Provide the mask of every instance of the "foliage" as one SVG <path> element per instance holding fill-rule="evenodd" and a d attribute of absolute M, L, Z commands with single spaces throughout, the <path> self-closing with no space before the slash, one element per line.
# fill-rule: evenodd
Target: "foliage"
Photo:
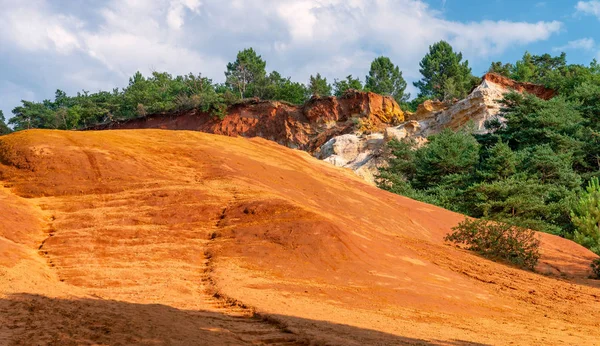
<path fill-rule="evenodd" d="M 284 78 L 276 71 L 269 73 L 267 89 L 264 98 L 269 99 L 284 101 L 296 104 L 302 104 L 306 101 L 308 92 L 307 88 L 303 84 L 296 82 L 292 82 L 290 78 Z"/>
<path fill-rule="evenodd" d="M 588 183 L 586 190 L 580 196 L 571 213 L 571 219 L 576 229 L 574 233 L 574 240 L 578 243 L 588 248 L 594 252 L 600 255 L 600 184 L 597 177 L 593 177 Z"/>
<path fill-rule="evenodd" d="M 33 128 L 70 129 L 89 126 L 111 120 L 133 118 L 161 112 L 180 111 L 195 109 L 218 116 L 224 113 L 226 105 L 225 94 L 219 93 L 210 79 L 197 75 L 190 74 L 183 76 L 174 77 L 167 73 L 153 72 L 151 76 L 147 78 L 137 71 L 130 79 L 128 86 L 122 90 L 115 89 L 111 92 L 102 91 L 92 94 L 86 91 L 81 92 L 72 97 L 68 96 L 61 89 L 56 91 L 54 100 L 45 100 L 41 102 L 22 101 L 22 105 L 13 109 L 14 117 L 9 120 L 16 130 Z"/>
<path fill-rule="evenodd" d="M 495 61 L 497 62 L 492 62 L 490 68 L 488 69 L 488 73 L 495 73 L 499 74 L 508 78 L 510 78 L 512 73 L 513 65 L 509 63 L 504 64 L 499 61 Z"/>
<path fill-rule="evenodd" d="M 358 78 L 353 78 L 352 75 L 348 75 L 345 79 L 339 80 L 335 78 L 333 86 L 334 91 L 334 95 L 338 97 L 342 96 L 345 92 L 351 89 L 358 90 L 363 90 L 363 86 Z"/>
<path fill-rule="evenodd" d="M 498 73 L 506 77 L 523 82 L 529 82 L 539 84 L 543 84 L 552 87 L 552 83 L 558 75 L 564 75 L 571 68 L 566 65 L 566 54 L 562 53 L 558 56 L 554 57 L 548 54 L 538 55 L 533 55 L 529 52 L 525 52 L 521 59 L 514 64 L 510 63 L 504 64 L 498 61 L 492 63 L 488 71 Z"/>
<path fill-rule="evenodd" d="M 416 151 L 415 156 L 415 173 L 413 178 L 414 184 L 417 188 L 423 188 L 440 182 L 443 177 L 456 174 L 469 174 L 473 172 L 479 158 L 479 145 L 473 136 L 465 131 L 454 132 L 450 129 L 446 129 L 440 133 L 429 137 L 429 143 Z"/>
<path fill-rule="evenodd" d="M 460 99 L 465 97 L 475 85 L 479 83 L 479 79 L 473 76 L 467 61 L 462 62 L 462 53 L 458 53 L 454 52 L 450 44 L 444 41 L 440 41 L 429 47 L 429 51 L 420 62 L 420 72 L 424 78 L 412 84 L 420 90 L 419 96 L 442 100 L 446 100 L 456 98 Z"/>
<path fill-rule="evenodd" d="M 322 77 L 318 72 L 315 76 L 310 76 L 308 88 L 309 93 L 313 96 L 320 97 L 331 96 L 332 92 L 332 86 L 327 83 L 327 79 Z"/>
<path fill-rule="evenodd" d="M 496 260 L 504 260 L 524 268 L 533 270 L 535 267 L 540 257 L 539 250 L 539 241 L 536 237 L 535 232 L 531 230 L 514 226 L 500 222 L 494 222 L 487 220 L 472 220 L 466 219 L 453 228 L 453 232 L 446 236 L 445 240 L 457 244 L 466 246 L 466 249 L 477 252 L 485 257 Z"/>
<path fill-rule="evenodd" d="M 388 168 L 381 169 L 379 183 L 382 188 L 475 217 L 482 217 L 578 240 L 582 244 L 597 251 L 593 225 L 593 203 L 588 191 L 578 196 L 584 182 L 600 176 L 600 67 L 595 60 L 589 66 L 577 65 L 565 65 L 564 55 L 553 57 L 549 55 L 534 56 L 526 53 L 518 66 L 496 62 L 490 68 L 496 72 L 525 75 L 531 81 L 542 81 L 557 88 L 559 94 L 548 101 L 527 94 L 509 93 L 503 97 L 501 114 L 503 122 L 491 121 L 486 124 L 490 133 L 482 135 L 470 135 L 467 131 L 453 135 L 446 134 L 430 137 L 430 142 L 418 148 L 408 145 L 388 144 L 395 157 Z M 478 151 L 470 144 L 474 140 L 478 145 Z M 451 163 L 462 169 L 454 169 Z M 464 136 L 472 137 L 469 141 Z"/>
<path fill-rule="evenodd" d="M 56 116 L 52 109 L 51 101 L 46 100 L 42 103 L 31 102 L 27 101 L 22 101 L 22 106 L 19 106 L 13 109 L 13 117 L 9 120 L 9 124 L 11 124 L 15 130 L 21 130 L 35 128 L 54 128 Z"/>
<path fill-rule="evenodd" d="M 393 64 L 389 58 L 381 56 L 372 61 L 369 73 L 366 77 L 365 86 L 365 90 L 384 95 L 391 95 L 398 103 L 405 102 L 409 99 L 410 94 L 405 94 L 405 90 L 407 85 L 398 67 Z"/>
<path fill-rule="evenodd" d="M 266 62 L 255 52 L 253 48 L 246 48 L 238 53 L 235 61 L 227 64 L 225 75 L 226 77 L 226 85 L 233 91 L 237 92 L 241 98 L 254 97 L 259 97 L 264 87 L 264 82 L 266 78 Z"/>
<path fill-rule="evenodd" d="M 5 135 L 11 133 L 12 131 L 7 125 L 5 121 L 7 121 L 6 120 L 2 111 L 1 109 L 0 111 L 0 136 L 3 135 Z"/>

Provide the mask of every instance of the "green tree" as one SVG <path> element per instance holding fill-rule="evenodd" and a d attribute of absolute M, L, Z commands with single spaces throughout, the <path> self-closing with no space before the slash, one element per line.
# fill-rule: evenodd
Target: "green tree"
<path fill-rule="evenodd" d="M 486 156 L 485 157 L 478 172 L 484 180 L 490 181 L 507 178 L 515 174 L 518 162 L 517 155 L 512 150 L 506 142 L 498 141 L 497 143 L 483 153 L 481 154 Z"/>
<path fill-rule="evenodd" d="M 429 51 L 420 62 L 420 72 L 424 78 L 413 83 L 420 91 L 419 96 L 423 96 L 441 100 L 456 98 L 464 98 L 468 93 L 480 80 L 473 76 L 467 61 L 462 62 L 462 53 L 458 53 L 454 52 L 450 44 L 444 41 L 440 41 L 429 47 Z"/>
<path fill-rule="evenodd" d="M 6 121 L 6 120 L 2 111 L 1 109 L 0 111 L 0 135 L 5 135 L 10 133 L 13 131 L 7 126 Z"/>
<path fill-rule="evenodd" d="M 508 63 L 504 64 L 502 62 L 498 61 L 496 62 L 492 62 L 490 67 L 488 70 L 489 73 L 496 73 L 509 78 L 511 77 L 511 74 L 514 68 L 513 64 Z"/>
<path fill-rule="evenodd" d="M 235 61 L 227 64 L 227 69 L 225 73 L 226 79 L 226 85 L 232 90 L 237 92 L 241 98 L 254 97 L 258 97 L 263 90 L 266 76 L 266 62 L 255 52 L 253 48 L 249 48 L 243 50 L 238 53 Z"/>
<path fill-rule="evenodd" d="M 380 177 L 387 178 L 388 182 L 382 181 L 382 186 L 388 185 L 393 180 L 397 181 L 404 180 L 409 182 L 414 187 L 418 189 L 426 189 L 436 186 L 446 177 L 473 173 L 479 160 L 479 154 L 480 146 L 474 137 L 468 132 L 463 130 L 455 132 L 447 128 L 440 133 L 430 136 L 427 144 L 415 150 L 413 145 L 409 142 L 401 142 L 393 141 L 388 144 L 394 157 L 390 161 L 389 167 L 382 168 Z M 398 175 L 395 179 L 392 175 Z"/>
<path fill-rule="evenodd" d="M 334 95 L 339 97 L 343 95 L 347 91 L 351 89 L 358 90 L 363 90 L 363 86 L 359 79 L 355 77 L 354 79 L 352 75 L 348 75 L 346 78 L 341 80 L 335 79 L 333 87 L 334 89 Z"/>
<path fill-rule="evenodd" d="M 495 133 L 514 150 L 519 150 L 538 145 L 549 144 L 554 151 L 561 153 L 572 152 L 581 152 L 584 145 L 582 136 L 583 124 L 583 119 L 577 108 L 577 105 L 560 96 L 547 101 L 538 98 L 530 94 L 525 95 L 514 92 L 506 95 L 502 101 L 504 109 L 503 114 L 506 120 L 505 125 Z"/>
<path fill-rule="evenodd" d="M 268 75 L 270 90 L 268 97 L 269 99 L 289 102 L 295 104 L 302 104 L 306 101 L 308 92 L 304 84 L 296 82 L 292 82 L 291 77 L 283 78 L 277 71 L 273 71 Z"/>
<path fill-rule="evenodd" d="M 588 183 L 586 190 L 582 193 L 571 214 L 571 218 L 576 228 L 574 235 L 574 240 L 578 243 L 588 248 L 594 252 L 600 255 L 600 184 L 597 177 L 593 177 Z"/>
<path fill-rule="evenodd" d="M 12 111 L 14 116 L 9 120 L 9 124 L 11 124 L 15 130 L 22 130 L 36 128 L 55 128 L 54 126 L 55 116 L 53 111 L 47 106 L 47 102 L 43 103 L 33 102 L 22 100 L 22 105 L 15 107 Z"/>
<path fill-rule="evenodd" d="M 555 80 L 565 74 L 569 73 L 570 68 L 566 63 L 566 54 L 562 53 L 558 56 L 554 57 L 548 54 L 537 55 L 533 55 L 529 52 L 525 52 L 520 60 L 517 61 L 514 65 L 509 63 L 503 64 L 500 62 L 493 62 L 490 67 L 489 72 L 495 72 L 518 81 L 535 83 L 553 87 L 556 91 L 556 85 L 553 86 Z"/>
<path fill-rule="evenodd" d="M 536 55 L 532 56 L 532 62 L 535 67 L 535 78 L 530 82 L 542 84 L 546 84 L 551 76 L 556 72 L 561 72 L 566 66 L 566 53 L 562 52 L 559 56 L 553 57 L 548 54 Z"/>
<path fill-rule="evenodd" d="M 330 84 L 327 83 L 327 79 L 322 77 L 318 72 L 316 76 L 310 76 L 308 88 L 309 93 L 313 96 L 322 97 L 327 96 L 331 96 L 332 92 L 332 88 Z"/>
<path fill-rule="evenodd" d="M 529 52 L 525 52 L 521 60 L 517 61 L 514 67 L 514 69 L 511 75 L 511 78 L 518 81 L 526 82 L 530 82 L 534 80 L 535 73 L 535 65 L 533 62 L 533 56 Z"/>
<path fill-rule="evenodd" d="M 410 98 L 410 94 L 405 94 L 405 90 L 407 85 L 398 66 L 395 66 L 388 57 L 381 56 L 372 61 L 369 73 L 366 77 L 365 86 L 365 90 L 377 93 L 379 94 L 392 96 L 398 103 L 405 102 Z"/>

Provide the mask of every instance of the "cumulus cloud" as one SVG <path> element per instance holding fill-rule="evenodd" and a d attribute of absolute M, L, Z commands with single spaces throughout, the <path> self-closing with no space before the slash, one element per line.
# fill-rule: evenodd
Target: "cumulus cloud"
<path fill-rule="evenodd" d="M 600 20 L 600 1 L 579 1 L 576 5 L 576 9 L 578 13 L 588 14 L 589 15 L 593 15 L 599 18 Z"/>
<path fill-rule="evenodd" d="M 46 8 L 44 1 L 32 1 L 30 2 L 18 3 L 8 11 L 5 10 L 0 17 L 2 20 L 2 30 L 0 30 L 0 39 L 5 42 L 9 42 L 24 50 L 29 51 L 51 50 L 60 54 L 68 54 L 81 46 L 79 40 L 75 32 L 84 24 L 73 15 L 63 14 L 59 14 L 46 16 L 44 12 Z M 4 5 L 4 9 L 9 5 Z"/>
<path fill-rule="evenodd" d="M 594 49 L 595 45 L 595 42 L 593 38 L 583 38 L 577 40 L 569 41 L 566 45 L 552 48 L 555 51 L 559 51 L 578 50 L 585 50 L 589 51 Z"/>
<path fill-rule="evenodd" d="M 200 5 L 200 0 L 171 0 L 167 16 L 167 22 L 169 26 L 174 29 L 179 29 L 183 26 L 184 22 L 185 13 L 186 9 L 187 9 L 193 12 L 198 13 L 198 9 Z"/>
<path fill-rule="evenodd" d="M 330 79 L 353 74 L 362 78 L 366 74 L 371 60 L 380 55 L 387 55 L 401 68 L 409 81 L 419 78 L 418 63 L 431 44 L 444 38 L 472 62 L 501 54 L 509 48 L 547 39 L 562 28 L 561 22 L 522 22 L 498 21 L 462 22 L 448 20 L 421 0 L 236 0 L 226 2 L 219 0 L 112 0 L 101 2 L 86 1 L 84 6 L 55 6 L 50 0 L 32 0 L 25 2 L 0 0 L 0 20 L 4 23 L 0 35 L 0 63 L 14 69 L 27 68 L 19 65 L 19 56 L 29 53 L 32 61 L 53 61 L 55 68 L 38 70 L 44 79 L 69 92 L 109 85 L 122 86 L 135 71 L 165 70 L 174 74 L 197 72 L 221 82 L 226 62 L 234 59 L 238 50 L 253 46 L 268 63 L 268 70 L 276 70 L 301 82 L 306 82 L 310 74 L 318 72 Z M 10 80 L 26 89 L 33 90 L 36 98 L 50 97 L 54 92 L 53 87 L 33 80 Z M 2 102 L 0 109 L 15 107 Z"/>

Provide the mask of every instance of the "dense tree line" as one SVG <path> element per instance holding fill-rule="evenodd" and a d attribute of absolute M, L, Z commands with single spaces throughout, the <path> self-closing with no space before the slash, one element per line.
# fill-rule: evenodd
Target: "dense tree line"
<path fill-rule="evenodd" d="M 130 78 L 127 87 L 93 93 L 84 90 L 71 97 L 61 90 L 56 91 L 54 100 L 38 102 L 22 100 L 22 104 L 12 109 L 13 117 L 8 121 L 15 131 L 33 128 L 73 129 L 82 128 L 109 121 L 143 117 L 149 114 L 197 109 L 219 117 L 225 116 L 227 106 L 247 98 L 284 101 L 294 104 L 302 104 L 312 97 L 341 96 L 350 89 L 373 92 L 391 96 L 405 109 L 414 111 L 419 103 L 430 98 L 443 100 L 464 97 L 478 79 L 472 75 L 467 61 L 462 62 L 462 54 L 454 52 L 448 43 L 441 41 L 431 46 L 429 52 L 420 63 L 423 79 L 413 84 L 421 91 L 416 99 L 409 102 L 410 95 L 405 92 L 407 84 L 400 69 L 389 58 L 382 56 L 374 59 L 363 82 L 358 78 L 350 75 L 343 79 L 335 79 L 331 85 L 319 72 L 310 76 L 307 84 L 296 82 L 276 71 L 266 72 L 266 61 L 251 47 L 239 52 L 234 61 L 226 65 L 225 82 L 220 84 L 198 74 L 173 76 L 165 72 L 153 72 L 149 77 L 137 72 Z M 0 134 L 10 131 L 2 116 L 0 122 Z"/>
<path fill-rule="evenodd" d="M 427 144 L 419 148 L 408 142 L 394 142 L 390 144 L 395 157 L 388 168 L 382 169 L 380 187 L 475 217 L 481 217 L 568 237 L 600 253 L 600 188 L 596 180 L 600 175 L 600 68 L 595 60 L 588 66 L 566 64 L 565 54 L 555 57 L 548 55 L 536 56 L 527 54 L 515 64 L 493 63 L 490 70 L 523 81 L 542 83 L 559 91 L 557 96 L 547 101 L 528 94 L 510 93 L 504 96 L 502 114 L 507 122 L 491 121 L 486 124 L 491 133 L 483 135 L 473 135 L 468 127 L 457 132 L 448 130 L 430 137 Z M 586 191 L 581 188 L 589 183 Z"/>
<path fill-rule="evenodd" d="M 149 77 L 137 72 L 129 79 L 129 83 L 125 88 L 93 93 L 84 90 L 71 97 L 61 90 L 56 91 L 54 100 L 45 100 L 41 102 L 24 101 L 12 110 L 13 116 L 9 121 L 14 130 L 37 128 L 66 129 L 82 128 L 109 121 L 143 117 L 149 114 L 197 109 L 221 118 L 225 115 L 227 106 L 247 98 L 284 101 L 294 104 L 302 104 L 312 97 L 341 96 L 350 89 L 369 91 L 391 96 L 404 106 L 410 95 L 405 94 L 406 83 L 402 76 L 402 72 L 386 57 L 379 57 L 374 60 L 364 84 L 357 78 L 350 75 L 341 80 L 334 80 L 332 85 L 319 73 L 311 75 L 307 84 L 296 82 L 276 71 L 267 72 L 265 61 L 252 47 L 239 52 L 235 60 L 226 66 L 224 84 L 218 84 L 200 74 L 194 75 L 173 76 L 165 72 L 153 72 Z M 5 123 L 5 119 L 0 116 L 0 135 L 11 130 Z"/>

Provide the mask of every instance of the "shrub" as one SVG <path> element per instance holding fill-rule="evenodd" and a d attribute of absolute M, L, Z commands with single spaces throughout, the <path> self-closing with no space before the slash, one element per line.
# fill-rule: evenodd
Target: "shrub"
<path fill-rule="evenodd" d="M 453 228 L 453 232 L 446 236 L 444 240 L 460 245 L 464 245 L 467 250 L 475 251 L 479 253 L 483 256 L 495 260 L 505 260 L 518 266 L 533 270 L 538 262 L 540 256 L 539 251 L 539 241 L 536 237 L 534 231 L 499 222 L 494 222 L 487 220 L 472 220 L 466 219 Z"/>
<path fill-rule="evenodd" d="M 597 259 L 593 260 L 590 266 L 591 266 L 593 274 L 597 277 L 596 278 L 600 279 L 600 258 L 595 258 Z"/>

